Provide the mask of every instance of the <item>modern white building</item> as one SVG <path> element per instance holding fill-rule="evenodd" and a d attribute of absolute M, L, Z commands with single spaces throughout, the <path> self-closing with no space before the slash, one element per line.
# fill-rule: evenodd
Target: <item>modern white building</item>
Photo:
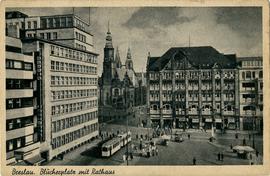
<path fill-rule="evenodd" d="M 40 143 L 38 139 L 38 136 L 35 130 L 37 126 L 37 118 L 34 113 L 34 95 L 33 84 L 34 80 L 33 76 L 34 60 L 34 56 L 25 54 L 22 53 L 22 43 L 20 39 L 16 38 L 16 34 L 14 35 L 6 36 L 6 153 L 6 160 L 8 165 L 14 164 L 18 161 L 24 160 L 31 163 L 31 161 L 36 160 L 37 162 L 32 164 L 35 164 L 41 161 L 41 158 L 39 154 L 40 150 Z M 16 27 L 14 25 L 12 30 L 16 31 Z"/>
<path fill-rule="evenodd" d="M 42 157 L 49 160 L 60 155 L 61 156 L 67 152 L 81 145 L 91 141 L 98 136 L 98 99 L 97 86 L 98 82 L 97 69 L 97 55 L 94 51 L 93 42 L 93 35 L 87 32 L 88 24 L 73 14 L 41 17 L 29 17 L 19 12 L 10 12 L 5 16 L 7 17 L 6 24 L 7 28 L 12 25 L 16 25 L 20 29 L 19 33 L 22 44 L 22 52 L 32 54 L 33 62 L 33 74 L 32 72 L 34 95 L 34 114 L 36 115 L 37 135 L 40 142 L 40 152 Z"/>

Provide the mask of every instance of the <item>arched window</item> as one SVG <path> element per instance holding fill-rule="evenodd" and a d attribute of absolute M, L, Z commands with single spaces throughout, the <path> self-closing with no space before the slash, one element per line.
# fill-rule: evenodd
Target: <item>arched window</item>
<path fill-rule="evenodd" d="M 245 72 L 242 72 L 242 79 L 245 79 Z"/>
<path fill-rule="evenodd" d="M 114 96 L 119 96 L 119 89 L 114 89 Z"/>
<path fill-rule="evenodd" d="M 263 72 L 261 71 L 259 71 L 259 78 L 263 78 Z"/>
<path fill-rule="evenodd" d="M 168 104 L 166 104 L 162 107 L 166 110 L 170 110 L 171 108 L 172 107 Z"/>
<path fill-rule="evenodd" d="M 247 79 L 251 79 L 251 72 L 249 71 L 246 72 L 246 77 Z"/>

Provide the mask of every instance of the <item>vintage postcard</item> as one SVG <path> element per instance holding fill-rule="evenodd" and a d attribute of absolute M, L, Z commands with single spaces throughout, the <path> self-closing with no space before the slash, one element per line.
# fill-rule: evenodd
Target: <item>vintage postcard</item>
<path fill-rule="evenodd" d="M 61 176 L 70 175 L 229 175 L 269 175 L 269 100 L 269 2 L 257 0 L 249 1 L 145 1 L 15 1 L 1 1 L 1 79 L 1 101 L 1 172 L 2 176 L 47 175 Z"/>

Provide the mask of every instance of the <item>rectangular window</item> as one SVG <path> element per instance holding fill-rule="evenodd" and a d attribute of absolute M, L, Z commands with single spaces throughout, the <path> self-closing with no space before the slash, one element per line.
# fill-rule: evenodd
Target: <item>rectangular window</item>
<path fill-rule="evenodd" d="M 40 38 L 43 39 L 44 39 L 44 33 L 40 33 Z"/>
<path fill-rule="evenodd" d="M 32 71 L 33 69 L 33 64 L 31 63 L 26 63 L 25 61 L 24 65 L 24 69 L 27 70 Z"/>
<path fill-rule="evenodd" d="M 51 85 L 55 85 L 55 76 L 51 76 Z"/>
<path fill-rule="evenodd" d="M 46 38 L 47 40 L 51 40 L 51 33 L 46 33 L 46 37 L 48 38 Z"/>
<path fill-rule="evenodd" d="M 37 21 L 33 21 L 33 28 L 36 29 L 37 29 Z"/>
<path fill-rule="evenodd" d="M 60 64 L 60 70 L 63 71 L 64 69 L 64 63 L 62 61 Z"/>
<path fill-rule="evenodd" d="M 9 151 L 13 150 L 13 141 L 11 140 L 12 141 L 8 141 L 8 146 L 7 144 L 8 148 L 8 152 Z"/>
<path fill-rule="evenodd" d="M 18 138 L 17 141 L 17 148 L 19 148 L 23 145 L 22 144 L 21 138 Z"/>
<path fill-rule="evenodd" d="M 60 65 L 58 61 L 56 61 L 56 70 L 59 70 L 59 67 Z"/>
<path fill-rule="evenodd" d="M 66 27 L 66 17 L 61 17 L 61 27 Z"/>
<path fill-rule="evenodd" d="M 72 17 L 67 17 L 67 27 L 72 27 L 73 25 Z"/>
<path fill-rule="evenodd" d="M 31 21 L 28 21 L 27 24 L 28 29 L 31 29 Z"/>
<path fill-rule="evenodd" d="M 22 69 L 23 65 L 23 63 L 19 61 L 14 61 L 14 68 L 17 69 Z"/>
<path fill-rule="evenodd" d="M 40 22 L 40 27 L 42 28 L 46 28 L 47 27 L 46 24 L 46 19 L 41 19 Z"/>
<path fill-rule="evenodd" d="M 57 39 L 57 32 L 53 32 L 53 39 Z"/>

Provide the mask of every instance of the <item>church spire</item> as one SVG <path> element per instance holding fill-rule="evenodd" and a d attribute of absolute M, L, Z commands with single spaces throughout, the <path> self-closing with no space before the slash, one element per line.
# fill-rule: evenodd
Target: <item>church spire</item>
<path fill-rule="evenodd" d="M 133 64 L 132 60 L 130 46 L 128 49 L 127 56 L 125 64 L 127 69 L 133 69 Z"/>
<path fill-rule="evenodd" d="M 110 30 L 110 25 L 109 27 L 110 24 L 108 20 L 108 29 L 106 39 L 106 43 L 105 47 L 108 48 L 113 48 L 112 39 L 111 33 Z"/>
<path fill-rule="evenodd" d="M 121 61 L 118 47 L 117 46 L 115 58 L 116 68 L 121 68 L 122 64 Z"/>

